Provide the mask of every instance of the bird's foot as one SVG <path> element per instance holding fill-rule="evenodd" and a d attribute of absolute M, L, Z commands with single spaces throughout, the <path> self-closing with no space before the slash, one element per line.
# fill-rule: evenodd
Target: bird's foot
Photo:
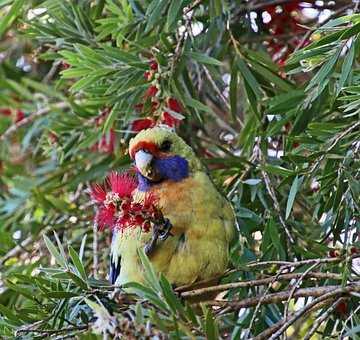
<path fill-rule="evenodd" d="M 161 241 L 165 241 L 169 236 L 173 236 L 171 233 L 172 225 L 169 219 L 165 218 L 164 221 L 164 223 L 159 226 L 157 226 L 158 230 L 159 238 Z"/>
<path fill-rule="evenodd" d="M 164 241 L 170 236 L 172 236 L 171 231 L 172 225 L 168 218 L 164 218 L 163 222 L 161 223 L 155 223 L 153 227 L 151 240 L 145 244 L 144 249 L 145 254 L 149 256 L 154 250 L 157 244 L 157 240 Z"/>

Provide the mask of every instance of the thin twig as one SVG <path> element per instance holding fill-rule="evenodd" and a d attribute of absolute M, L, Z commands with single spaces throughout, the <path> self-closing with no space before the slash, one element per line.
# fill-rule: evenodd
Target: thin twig
<path fill-rule="evenodd" d="M 313 264 L 306 270 L 301 275 L 293 286 L 291 290 L 291 293 L 285 305 L 284 312 L 284 319 L 287 319 L 289 306 L 291 300 L 293 295 L 298 287 L 299 287 L 303 280 L 308 274 L 309 273 L 319 265 L 320 265 L 320 262 L 318 261 Z"/>
<path fill-rule="evenodd" d="M 232 307 L 232 310 L 238 310 L 242 308 L 255 307 L 258 303 L 261 298 L 262 300 L 262 304 L 272 304 L 287 300 L 291 293 L 291 290 L 281 292 L 269 294 L 264 297 L 262 295 L 243 299 L 241 300 L 210 300 L 203 303 L 210 306 L 217 306 L 222 307 L 226 306 Z M 330 297 L 342 294 L 348 294 L 351 292 L 360 292 L 360 282 L 356 282 L 343 287 L 339 285 L 335 286 L 315 287 L 303 288 L 299 289 L 293 294 L 293 298 L 306 297 L 320 297 L 330 293 L 334 294 L 328 297 Z"/>
<path fill-rule="evenodd" d="M 49 105 L 49 106 L 40 109 L 31 115 L 12 125 L 0 136 L 0 141 L 4 141 L 4 140 L 15 132 L 21 127 L 26 125 L 32 122 L 36 119 L 49 113 L 50 111 L 55 110 L 64 109 L 70 107 L 70 104 L 67 102 L 60 102 L 58 103 Z"/>
<path fill-rule="evenodd" d="M 259 334 L 252 339 L 253 340 L 268 340 L 269 336 L 270 336 L 275 332 L 284 324 L 286 320 L 284 319 L 280 319 L 280 320 Z M 326 300 L 321 303 L 320 303 L 308 310 L 305 314 L 308 314 L 313 312 L 324 307 L 326 307 L 331 299 L 327 300 Z M 293 313 L 289 314 L 289 317 L 292 317 L 294 315 L 294 311 Z"/>
<path fill-rule="evenodd" d="M 328 292 L 322 294 L 307 305 L 305 307 L 294 313 L 294 316 L 287 320 L 282 327 L 271 336 L 268 340 L 273 340 L 278 338 L 285 331 L 308 310 L 320 302 L 333 297 L 341 295 L 348 294 L 352 291 L 360 292 L 360 284 L 359 284 L 344 286 L 346 287 L 339 287 Z"/>
<path fill-rule="evenodd" d="M 60 329 L 56 330 L 52 329 L 18 329 L 16 332 L 16 336 L 17 334 L 26 333 L 37 333 L 50 335 L 51 334 L 67 333 L 67 332 L 79 330 L 84 330 L 89 328 L 89 325 L 79 325 L 81 326 L 77 326 Z"/>
<path fill-rule="evenodd" d="M 99 266 L 98 253 L 98 227 L 97 223 L 94 223 L 93 228 L 93 276 L 96 280 L 98 277 L 98 270 Z"/>
<path fill-rule="evenodd" d="M 318 23 L 314 28 L 308 30 L 295 48 L 293 53 L 294 53 L 304 46 L 304 45 L 307 40 L 311 35 L 311 34 L 322 26 L 329 22 L 332 19 L 339 16 L 339 15 L 347 9 L 349 9 L 352 5 L 351 3 L 339 8 L 333 12 L 330 16 L 323 21 Z"/>
<path fill-rule="evenodd" d="M 255 270 L 260 267 L 282 266 L 285 268 L 296 268 L 301 266 L 310 265 L 318 262 L 322 264 L 334 264 L 345 261 L 345 256 L 337 257 L 319 258 L 303 260 L 294 262 L 286 261 L 267 261 L 251 262 L 243 267 L 245 268 L 228 270 L 228 271 L 209 280 L 203 280 L 192 284 L 181 286 L 176 288 L 175 291 L 180 292 L 195 290 L 197 286 L 212 282 L 215 278 L 220 279 L 226 276 L 239 271 L 250 271 Z M 310 273 L 320 279 L 325 279 L 327 278 L 336 280 L 338 274 L 328 273 Z M 232 288 L 239 288 L 243 286 L 247 287 L 246 281 L 234 283 L 240 285 L 236 287 L 233 287 L 222 285 L 219 286 L 219 290 L 214 288 L 214 291 L 221 291 L 226 290 Z M 301 275 L 300 273 L 296 274 L 293 273 L 289 274 L 284 274 L 280 277 L 285 279 L 287 278 L 292 279 L 300 276 Z M 354 254 L 348 259 L 352 260 L 360 257 L 360 254 Z M 273 278 L 265 278 L 270 280 Z M 299 276 L 293 277 L 295 275 L 299 275 Z M 211 290 L 213 288 L 207 287 Z M 268 282 L 263 283 L 267 284 Z"/>
<path fill-rule="evenodd" d="M 357 314 L 360 310 L 360 304 L 347 318 L 343 323 L 343 328 L 340 334 L 339 339 L 343 339 L 343 335 L 342 337 L 344 331 L 346 330 L 346 326 L 349 321 L 354 315 L 359 315 Z"/>
<path fill-rule="evenodd" d="M 321 280 L 323 279 L 342 280 L 342 275 L 333 273 L 312 272 L 308 272 L 305 276 L 304 273 L 296 273 L 280 274 L 277 276 L 259 279 L 253 280 L 248 280 L 230 283 L 207 287 L 192 290 L 181 293 L 181 297 L 186 298 L 202 295 L 205 293 L 226 291 L 226 290 L 238 288 L 243 288 L 259 286 L 270 284 L 279 281 L 287 281 L 300 278 L 304 276 L 303 278 L 313 279 L 317 279 Z"/>
<path fill-rule="evenodd" d="M 35 242 L 49 231 L 52 228 L 49 226 L 43 229 L 36 237 L 32 236 L 32 235 L 28 237 L 19 244 L 12 249 L 0 259 L 0 266 L 1 266 L 8 260 L 16 256 L 21 252 L 25 250 L 25 248 L 34 242 Z"/>
<path fill-rule="evenodd" d="M 230 106 L 227 100 L 221 91 L 216 84 L 210 73 L 207 68 L 208 67 L 203 66 L 203 68 L 208 79 L 212 86 L 219 96 L 227 108 L 229 110 L 230 110 Z"/>
<path fill-rule="evenodd" d="M 345 256 L 340 256 L 342 257 L 332 257 L 322 258 L 310 259 L 292 262 L 288 261 L 270 261 L 252 262 L 246 265 L 247 268 L 252 269 L 250 268 L 255 268 L 263 266 L 271 266 L 276 265 L 280 266 L 295 267 L 312 264 L 318 262 L 323 263 L 321 264 L 328 263 L 336 263 L 341 262 L 345 260 Z M 360 254 L 355 254 L 350 257 L 351 260 L 360 257 Z"/>
<path fill-rule="evenodd" d="M 307 333 L 304 338 L 304 340 L 310 340 L 321 324 L 323 322 L 327 319 L 341 302 L 344 301 L 344 298 L 339 298 L 325 311 L 327 312 L 322 313 L 321 316 L 316 319 L 313 325 L 309 331 Z"/>
<path fill-rule="evenodd" d="M 260 309 L 262 305 L 262 303 L 265 298 L 270 290 L 272 285 L 276 282 L 278 278 L 281 274 L 285 268 L 280 268 L 278 272 L 272 279 L 269 283 L 266 289 L 262 294 L 262 296 L 259 300 L 256 306 L 247 330 L 247 334 L 245 337 L 245 339 L 247 339 L 251 333 L 251 330 L 255 321 L 257 314 Z"/>
<path fill-rule="evenodd" d="M 350 133 L 355 129 L 360 126 L 360 121 L 352 125 L 342 132 L 333 138 L 329 147 L 325 150 L 323 154 L 313 165 L 308 172 L 310 173 L 314 173 L 314 172 L 320 164 L 325 157 L 327 153 L 329 153 L 337 144 L 341 139 Z"/>
<path fill-rule="evenodd" d="M 186 15 L 187 14 L 193 10 L 199 5 L 201 4 L 202 0 L 196 0 L 191 6 L 184 8 L 184 12 L 182 12 Z"/>
<path fill-rule="evenodd" d="M 295 243 L 294 239 L 289 230 L 282 215 L 280 205 L 278 200 L 276 196 L 275 190 L 272 185 L 271 182 L 270 178 L 266 171 L 263 168 L 265 161 L 261 150 L 260 145 L 259 146 L 258 150 L 260 163 L 262 164 L 261 171 L 262 176 L 264 180 L 266 189 L 272 200 L 274 204 L 275 211 L 277 212 L 280 223 L 285 231 L 286 234 L 288 239 L 293 246 Z M 258 136 L 259 141 L 257 142 L 260 144 L 260 136 L 259 138 Z"/>
<path fill-rule="evenodd" d="M 54 61 L 49 71 L 45 76 L 42 81 L 44 83 L 49 83 L 52 79 L 53 78 L 62 62 L 62 60 L 57 60 L 55 61 Z"/>

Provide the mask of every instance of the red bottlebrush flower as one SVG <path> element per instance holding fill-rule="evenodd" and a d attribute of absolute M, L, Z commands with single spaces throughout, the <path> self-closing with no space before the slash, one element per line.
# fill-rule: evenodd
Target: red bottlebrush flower
<path fill-rule="evenodd" d="M 169 109 L 175 112 L 183 112 L 183 108 L 181 104 L 175 99 L 173 98 L 169 98 L 167 102 Z"/>
<path fill-rule="evenodd" d="M 99 203 L 103 203 L 106 199 L 106 192 L 104 188 L 100 185 L 98 184 L 94 184 L 90 189 L 90 195 L 93 200 Z"/>
<path fill-rule="evenodd" d="M 158 70 L 158 64 L 155 60 L 151 60 L 149 63 L 150 69 L 155 71 Z"/>
<path fill-rule="evenodd" d="M 162 123 L 169 126 L 170 127 L 178 127 L 180 125 L 181 121 L 181 120 L 176 118 L 172 115 L 169 113 L 165 111 L 162 115 L 161 122 Z"/>
<path fill-rule="evenodd" d="M 7 108 L 1 108 L 0 110 L 0 114 L 7 116 L 11 116 L 12 112 L 11 109 Z"/>
<path fill-rule="evenodd" d="M 142 210 L 142 205 L 139 203 L 133 203 L 131 206 L 131 210 L 135 213 L 141 212 Z"/>
<path fill-rule="evenodd" d="M 143 203 L 144 208 L 148 210 L 156 205 L 157 201 L 156 197 L 155 195 L 150 193 L 151 194 L 146 195 L 146 196 Z"/>
<path fill-rule="evenodd" d="M 131 130 L 134 132 L 139 132 L 139 131 L 153 127 L 155 124 L 155 120 L 151 118 L 145 118 L 141 119 L 138 119 L 133 121 L 132 123 Z"/>
<path fill-rule="evenodd" d="M 141 228 L 143 232 L 149 232 L 151 228 L 151 223 L 160 223 L 165 220 L 160 210 L 157 206 L 158 202 L 154 194 L 147 195 L 143 201 L 134 201 L 133 192 L 137 186 L 137 180 L 128 173 L 122 173 L 112 172 L 107 177 L 105 187 L 97 184 L 91 186 L 90 191 L 91 197 L 98 207 L 95 219 L 100 230 L 104 230 L 105 227 L 113 228 L 123 231 L 128 228 Z"/>
<path fill-rule="evenodd" d="M 143 219 L 145 218 L 140 215 L 136 215 L 135 217 L 134 215 L 134 223 L 137 225 L 141 225 L 143 224 L 145 220 Z"/>
<path fill-rule="evenodd" d="M 120 207 L 122 211 L 129 211 L 131 208 L 131 202 L 129 201 L 124 201 L 123 203 L 122 201 L 121 207 Z"/>
<path fill-rule="evenodd" d="M 109 205 L 107 206 L 102 206 L 98 211 L 95 217 L 95 220 L 97 223 L 100 231 L 104 230 L 106 226 L 107 227 L 114 228 L 115 223 L 115 219 L 116 207 L 113 205 Z"/>
<path fill-rule="evenodd" d="M 152 97 L 153 97 L 157 94 L 158 90 L 158 89 L 155 85 L 151 85 L 146 91 L 145 94 L 145 98 Z"/>
<path fill-rule="evenodd" d="M 131 223 L 131 218 L 130 214 L 123 214 L 116 222 L 116 228 L 123 230 L 128 227 Z"/>
<path fill-rule="evenodd" d="M 130 198 L 132 193 L 136 188 L 137 186 L 137 182 L 134 177 L 131 176 L 125 173 L 121 174 L 116 172 L 111 172 L 107 179 L 113 193 L 118 194 L 121 199 L 126 198 L 126 197 Z"/>
<path fill-rule="evenodd" d="M 25 117 L 25 115 L 23 111 L 19 110 L 17 110 L 16 113 L 15 121 L 16 123 L 22 121 Z"/>

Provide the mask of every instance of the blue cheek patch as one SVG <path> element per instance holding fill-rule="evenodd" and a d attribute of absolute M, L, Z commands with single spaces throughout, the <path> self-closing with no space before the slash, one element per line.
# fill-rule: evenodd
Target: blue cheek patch
<path fill-rule="evenodd" d="M 189 168 L 187 160 L 179 156 L 173 156 L 168 158 L 160 159 L 156 159 L 154 163 L 155 168 L 157 169 L 162 178 L 172 180 L 176 182 L 188 177 L 189 173 Z"/>
<path fill-rule="evenodd" d="M 168 158 L 160 159 L 156 159 L 154 162 L 154 166 L 159 173 L 161 178 L 165 180 L 168 179 L 177 182 L 183 179 L 188 177 L 189 173 L 189 166 L 187 160 L 179 156 L 173 156 Z M 153 183 L 148 179 L 138 172 L 137 174 L 138 180 L 138 190 L 145 192 L 148 191 Z"/>
<path fill-rule="evenodd" d="M 151 182 L 139 172 L 137 172 L 138 183 L 138 187 L 137 187 L 139 191 L 145 192 L 149 190 L 151 185 Z"/>

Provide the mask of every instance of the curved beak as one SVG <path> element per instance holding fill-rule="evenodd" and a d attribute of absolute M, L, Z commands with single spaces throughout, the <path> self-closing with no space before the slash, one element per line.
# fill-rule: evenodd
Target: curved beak
<path fill-rule="evenodd" d="M 152 181 L 156 182 L 160 180 L 162 178 L 161 177 L 158 171 L 154 165 L 154 156 L 150 153 L 142 149 L 135 153 L 135 157 L 134 158 L 136 167 L 141 174 Z"/>
<path fill-rule="evenodd" d="M 138 170 L 145 174 L 145 173 L 148 169 L 150 166 L 153 159 L 153 155 L 143 150 L 140 150 L 136 152 L 135 157 L 135 163 Z"/>

